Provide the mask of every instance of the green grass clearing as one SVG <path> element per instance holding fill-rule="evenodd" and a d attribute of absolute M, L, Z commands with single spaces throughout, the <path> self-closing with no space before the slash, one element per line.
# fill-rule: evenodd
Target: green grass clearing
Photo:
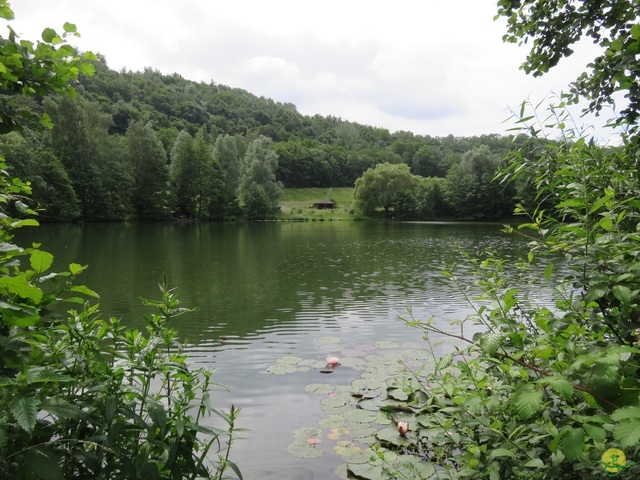
<path fill-rule="evenodd" d="M 352 213 L 353 193 L 354 187 L 336 187 L 334 188 L 289 188 L 284 190 L 284 195 L 280 201 L 281 211 L 277 216 L 279 220 L 351 220 L 353 217 Z M 333 200 L 337 205 L 335 209 L 331 210 L 319 210 L 313 207 L 314 203 L 327 198 Z"/>

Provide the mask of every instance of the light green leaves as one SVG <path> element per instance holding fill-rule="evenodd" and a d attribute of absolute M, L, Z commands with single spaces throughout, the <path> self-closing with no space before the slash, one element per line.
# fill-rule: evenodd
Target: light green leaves
<path fill-rule="evenodd" d="M 572 462 L 580 457 L 584 448 L 584 431 L 580 428 L 569 428 L 564 434 L 560 443 L 560 449 L 568 461 Z"/>
<path fill-rule="evenodd" d="M 513 396 L 512 402 L 516 409 L 519 416 L 524 419 L 528 419 L 534 415 L 542 407 L 543 393 L 541 389 L 537 389 L 525 388 Z"/>
<path fill-rule="evenodd" d="M 16 295 L 24 299 L 33 301 L 34 303 L 38 303 L 41 301 L 43 294 L 42 290 L 30 284 L 27 280 L 24 274 L 12 277 L 0 277 L 0 291 L 4 290 L 10 294 Z"/>
<path fill-rule="evenodd" d="M 503 340 L 502 334 L 496 333 L 490 333 L 483 334 L 480 338 L 480 344 L 486 354 L 491 357 L 495 355 Z"/>
<path fill-rule="evenodd" d="M 573 385 L 563 377 L 552 377 L 540 379 L 540 382 L 548 382 L 552 389 L 556 393 L 566 400 L 570 399 L 573 393 L 574 389 Z"/>
<path fill-rule="evenodd" d="M 31 267 L 37 274 L 41 274 L 46 271 L 50 268 L 53 262 L 54 257 L 51 253 L 38 250 L 34 250 L 30 256 L 30 263 Z"/>
<path fill-rule="evenodd" d="M 640 442 L 640 407 L 636 406 L 628 406 L 619 409 L 611 414 L 611 418 L 618 423 L 614 424 L 613 434 L 615 439 L 620 442 L 621 446 L 626 447 L 630 447 L 636 445 Z"/>

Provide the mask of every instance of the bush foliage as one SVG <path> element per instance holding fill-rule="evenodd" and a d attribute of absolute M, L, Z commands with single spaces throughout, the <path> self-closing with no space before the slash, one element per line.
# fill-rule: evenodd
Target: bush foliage
<path fill-rule="evenodd" d="M 475 314 L 445 330 L 430 321 L 408 320 L 409 325 L 422 329 L 431 352 L 435 352 L 434 338 L 445 335 L 453 345 L 449 354 L 436 358 L 435 370 L 413 373 L 401 383 L 408 397 L 394 408 L 411 429 L 402 442 L 383 440 L 373 452 L 377 462 L 400 451 L 436 465 L 438 478 L 602 478 L 603 474 L 638 474 L 640 467 L 629 461 L 603 465 L 608 449 L 620 449 L 630 461 L 638 457 L 640 434 L 640 248 L 640 180 L 638 176 L 638 141 L 623 136 L 624 144 L 614 148 L 601 147 L 560 125 L 565 141 L 552 143 L 538 137 L 539 162 L 516 152 L 501 174 L 504 180 L 525 176 L 537 187 L 539 207 L 530 211 L 519 205 L 517 212 L 527 216 L 528 221 L 505 231 L 529 237 L 531 251 L 516 266 L 489 254 L 475 260 L 478 281 L 471 286 L 456 277 L 455 265 L 445 271 L 473 305 Z M 552 299 L 541 299 L 539 293 L 527 287 L 530 278 L 542 272 Z M 552 108 L 552 117 L 566 121 L 563 104 Z M 537 127 L 527 124 L 523 113 L 520 125 L 538 134 Z M 384 474 L 399 475 L 392 468 Z"/>
<path fill-rule="evenodd" d="M 88 288 L 74 283 L 75 278 L 87 267 L 72 263 L 64 272 L 52 272 L 53 256 L 37 247 L 22 248 L 12 242 L 16 228 L 38 225 L 34 219 L 20 219 L 2 213 L 0 232 L 2 239 L 0 260 L 0 477 L 41 479 L 85 478 L 98 479 L 121 478 L 220 478 L 229 467 L 241 475 L 229 458 L 237 410 L 232 407 L 228 413 L 211 410 L 210 391 L 214 386 L 209 370 L 190 368 L 172 323 L 176 317 L 186 312 L 165 280 L 160 287 L 162 298 L 158 301 L 144 301 L 156 312 L 146 317 L 146 332 L 127 329 L 115 318 L 101 319 L 97 305 L 91 305 L 83 299 L 98 296 Z M 30 186 L 17 179 L 10 179 L 3 169 L 0 178 L 0 204 L 5 213 L 10 206 L 27 215 L 35 213 L 27 207 Z M 213 412 L 224 418 L 225 430 L 202 425 L 203 419 Z M 215 452 L 220 459 L 212 464 L 208 458 Z M 65 305 L 75 305 L 79 308 L 64 313 Z"/>

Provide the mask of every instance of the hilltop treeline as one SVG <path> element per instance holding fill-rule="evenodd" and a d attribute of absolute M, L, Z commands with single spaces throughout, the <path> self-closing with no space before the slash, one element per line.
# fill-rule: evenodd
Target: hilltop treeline
<path fill-rule="evenodd" d="M 81 77 L 75 101 L 69 98 L 24 99 L 22 107 L 37 113 L 44 111 L 52 118 L 53 128 L 36 132 L 26 129 L 0 137 L 0 148 L 14 174 L 33 183 L 33 199 L 43 208 L 42 219 L 52 221 L 113 221 L 133 218 L 160 219 L 173 216 L 219 219 L 234 217 L 265 218 L 275 213 L 281 188 L 352 186 L 365 171 L 381 163 L 406 164 L 415 176 L 448 179 L 439 183 L 442 201 L 432 214 L 481 219 L 497 217 L 512 209 L 516 189 L 500 190 L 498 203 L 493 193 L 490 205 L 483 205 L 472 192 L 485 189 L 500 161 L 513 148 L 522 148 L 527 137 L 488 135 L 477 137 L 433 137 L 363 125 L 333 117 L 301 115 L 293 104 L 281 103 L 224 85 L 190 81 L 177 74 L 165 75 L 149 68 L 141 72 L 110 70 L 104 58 L 98 57 L 95 75 Z M 480 148 L 482 161 L 477 161 Z"/>

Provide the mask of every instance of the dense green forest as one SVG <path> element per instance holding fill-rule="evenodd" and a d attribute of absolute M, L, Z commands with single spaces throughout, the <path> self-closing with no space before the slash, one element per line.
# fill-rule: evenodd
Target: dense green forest
<path fill-rule="evenodd" d="M 405 131 L 393 132 L 332 117 L 303 116 L 293 104 L 281 103 L 221 84 L 189 81 L 178 74 L 164 75 L 150 68 L 142 72 L 110 70 L 104 57 L 97 57 L 94 76 L 80 76 L 75 99 L 66 97 L 22 98 L 20 108 L 36 113 L 45 113 L 52 119 L 53 129 L 35 132 L 27 128 L 0 137 L 0 152 L 5 155 L 12 174 L 29 180 L 43 221 L 115 221 L 131 219 L 154 220 L 175 217 L 217 220 L 244 217 L 255 219 L 269 218 L 277 211 L 281 188 L 328 187 L 351 186 L 369 169 L 384 163 L 406 165 L 416 179 L 411 188 L 395 196 L 391 210 L 396 218 L 441 218 L 492 219 L 510 213 L 519 190 L 511 185 L 508 190 L 490 183 L 499 164 L 510 150 L 523 147 L 526 137 L 491 135 L 470 138 L 421 136 Z"/>

